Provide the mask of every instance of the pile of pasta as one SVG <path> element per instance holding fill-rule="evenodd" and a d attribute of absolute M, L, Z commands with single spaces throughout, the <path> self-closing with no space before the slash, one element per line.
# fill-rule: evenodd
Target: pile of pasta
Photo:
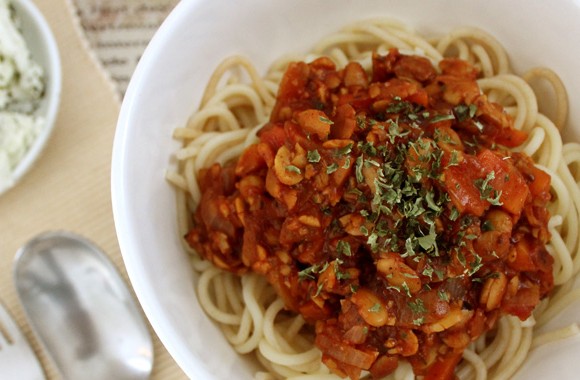
<path fill-rule="evenodd" d="M 580 143 L 563 143 L 560 131 L 571 126 L 566 124 L 568 109 L 566 90 L 557 75 L 548 68 L 534 68 L 520 76 L 511 71 L 507 53 L 499 42 L 487 32 L 471 27 L 460 27 L 438 38 L 423 37 L 404 24 L 393 20 L 377 19 L 354 23 L 318 42 L 307 55 L 287 55 L 273 63 L 265 75 L 261 75 L 247 58 L 239 56 L 228 58 L 217 67 L 207 86 L 199 108 L 184 127 L 175 129 L 174 137 L 183 141 L 183 147 L 174 154 L 179 163 L 177 170 L 167 172 L 167 179 L 177 188 L 177 196 L 180 236 L 184 236 L 191 227 L 191 217 L 201 198 L 197 177 L 199 170 L 216 162 L 223 164 L 240 156 L 244 149 L 256 141 L 256 133 L 267 121 L 275 103 L 278 85 L 290 61 L 309 61 L 322 56 L 330 57 L 340 69 L 350 61 L 357 61 L 370 70 L 372 52 L 386 53 L 390 48 L 397 48 L 403 53 L 423 55 L 435 63 L 446 57 L 458 57 L 471 63 L 480 70 L 479 86 L 491 101 L 501 104 L 513 118 L 515 128 L 529 133 L 527 141 L 516 149 L 532 157 L 537 166 L 551 176 L 550 230 L 551 240 L 546 248 L 554 258 L 554 282 L 556 286 L 550 297 L 542 301 L 528 320 L 522 322 L 517 317 L 505 316 L 500 319 L 495 329 L 482 336 L 464 351 L 463 359 L 456 372 L 459 379 L 508 379 L 518 370 L 531 350 L 547 342 L 572 336 L 580 332 L 576 324 L 558 330 L 546 332 L 544 326 L 557 315 L 580 298 L 580 290 L 573 287 L 580 268 L 580 242 L 577 229 L 580 209 Z M 184 242 L 184 249 L 190 253 L 193 269 L 198 273 L 196 287 L 199 300 L 206 313 L 221 326 L 226 338 L 238 353 L 254 353 L 265 370 L 256 374 L 257 379 L 291 378 L 296 379 L 337 379 L 320 361 L 321 352 L 313 345 L 313 337 L 305 333 L 303 317 L 284 312 L 284 303 L 262 276 L 250 273 L 239 276 L 221 270 L 201 258 Z M 411 366 L 401 363 L 389 379 L 414 379 Z M 547 91 L 535 93 L 533 88 L 541 88 Z"/>

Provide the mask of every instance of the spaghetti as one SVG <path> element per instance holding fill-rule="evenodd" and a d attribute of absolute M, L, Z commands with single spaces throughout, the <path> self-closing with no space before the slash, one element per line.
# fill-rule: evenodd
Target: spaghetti
<path fill-rule="evenodd" d="M 551 71 L 544 69 L 531 71 L 523 77 L 529 80 L 548 80 L 555 92 L 559 103 L 550 119 L 540 113 L 537 104 L 541 103 L 525 80 L 510 73 L 508 59 L 501 46 L 488 34 L 472 28 L 460 28 L 435 41 L 427 41 L 400 23 L 382 20 L 374 20 L 354 24 L 320 42 L 308 58 L 291 57 L 277 61 L 262 79 L 248 61 L 240 57 L 231 58 L 220 65 L 208 85 L 199 110 L 191 119 L 187 127 L 175 130 L 175 136 L 184 140 L 184 146 L 176 155 L 180 161 L 179 173 L 168 173 L 168 178 L 178 189 L 179 216 L 181 231 L 184 235 L 191 229 L 190 219 L 202 198 L 198 178 L 199 170 L 217 162 L 223 165 L 241 155 L 256 139 L 256 133 L 267 121 L 275 104 L 278 87 L 289 61 L 299 59 L 312 61 L 321 56 L 329 56 L 339 68 L 357 60 L 365 69 L 370 70 L 372 51 L 384 54 L 392 47 L 406 53 L 418 53 L 436 63 L 449 56 L 455 56 L 472 63 L 483 74 L 476 82 L 489 99 L 500 104 L 513 118 L 515 128 L 529 134 L 527 142 L 515 149 L 533 157 L 539 168 L 551 175 L 552 202 L 549 207 L 552 216 L 547 228 L 552 237 L 546 247 L 554 258 L 554 282 L 557 286 L 551 297 L 543 301 L 530 318 L 523 322 L 514 317 L 502 317 L 493 330 L 484 334 L 463 351 L 463 360 L 456 370 L 460 378 L 508 378 L 515 373 L 531 348 L 546 341 L 576 333 L 577 327 L 559 331 L 553 336 L 545 335 L 535 336 L 534 331 L 580 296 L 576 291 L 570 292 L 571 283 L 578 271 L 580 259 L 577 254 L 580 244 L 575 230 L 580 204 L 580 191 L 577 184 L 580 144 L 563 144 L 557 128 L 565 126 L 567 107 L 564 86 Z M 321 352 L 314 347 L 303 317 L 285 312 L 283 302 L 262 276 L 248 273 L 240 277 L 216 268 L 191 250 L 193 266 L 200 274 L 197 286 L 200 301 L 207 313 L 221 325 L 227 338 L 239 353 L 254 352 L 270 374 L 258 374 L 257 377 L 312 378 L 335 378 L 321 362 Z M 413 377 L 413 369 L 401 361 L 392 377 L 397 378 Z"/>

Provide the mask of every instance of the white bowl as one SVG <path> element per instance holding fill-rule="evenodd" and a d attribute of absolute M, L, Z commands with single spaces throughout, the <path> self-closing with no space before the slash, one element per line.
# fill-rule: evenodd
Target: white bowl
<path fill-rule="evenodd" d="M 262 71 L 276 58 L 287 52 L 306 51 L 321 37 L 338 29 L 350 21 L 381 15 L 390 16 L 409 23 L 421 32 L 444 32 L 457 25 L 472 25 L 481 27 L 495 35 L 508 50 L 516 72 L 541 64 L 557 71 L 567 86 L 571 105 L 580 105 L 580 77 L 577 73 L 577 63 L 580 59 L 580 2 L 563 0 L 551 2 L 549 7 L 540 1 L 516 0 L 465 1 L 369 0 L 362 2 L 348 0 L 240 1 L 184 1 L 178 4 L 149 44 L 134 74 L 123 102 L 114 143 L 112 174 L 112 192 L 115 223 L 122 253 L 132 284 L 150 322 L 169 352 L 189 377 L 201 379 L 251 379 L 253 370 L 252 364 L 235 353 L 216 326 L 206 317 L 199 304 L 193 287 L 194 275 L 182 250 L 177 233 L 174 191 L 163 177 L 178 143 L 171 138 L 173 127 L 184 125 L 188 117 L 196 108 L 210 73 L 222 59 L 235 53 L 245 53 Z M 568 124 L 576 127 L 564 133 L 566 140 L 580 141 L 580 107 L 572 106 Z"/>
<path fill-rule="evenodd" d="M 21 31 L 33 58 L 45 71 L 45 93 L 34 115 L 44 117 L 45 124 L 32 145 L 13 171 L 10 184 L 4 191 L 15 185 L 31 168 L 43 151 L 53 131 L 60 103 L 62 83 L 61 62 L 58 47 L 54 36 L 45 18 L 31 0 L 10 0 L 21 22 Z"/>

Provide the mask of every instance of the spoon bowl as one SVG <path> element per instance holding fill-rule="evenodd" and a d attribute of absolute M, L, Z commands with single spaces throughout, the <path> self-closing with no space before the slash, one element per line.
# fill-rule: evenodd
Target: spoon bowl
<path fill-rule="evenodd" d="M 67 379 L 130 379 L 135 380 L 148 378 L 152 369 L 153 355 L 152 340 L 140 312 L 120 275 L 104 253 L 83 237 L 67 232 L 48 232 L 35 237 L 18 250 L 14 265 L 14 279 L 18 295 L 23 306 L 29 323 L 44 347 L 49 353 L 62 376 Z"/>

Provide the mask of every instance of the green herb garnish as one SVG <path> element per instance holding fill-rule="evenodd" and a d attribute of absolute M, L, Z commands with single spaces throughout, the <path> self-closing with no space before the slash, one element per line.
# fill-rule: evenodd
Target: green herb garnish
<path fill-rule="evenodd" d="M 313 163 L 317 163 L 320 161 L 321 157 L 318 151 L 316 150 L 312 150 L 314 151 L 308 151 L 307 154 L 307 158 L 308 162 Z"/>

